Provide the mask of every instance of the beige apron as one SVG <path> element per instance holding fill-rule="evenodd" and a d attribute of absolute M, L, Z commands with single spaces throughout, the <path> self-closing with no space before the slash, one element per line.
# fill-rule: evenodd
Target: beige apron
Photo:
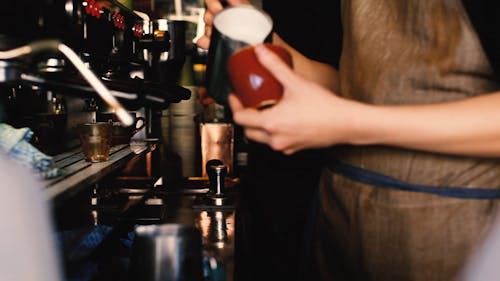
<path fill-rule="evenodd" d="M 400 281 L 413 280 L 417 281 L 454 280 L 461 269 L 467 256 L 484 235 L 497 210 L 500 200 L 455 199 L 424 193 L 412 192 L 375 187 L 345 178 L 335 173 L 330 165 L 323 173 L 319 192 L 320 198 L 317 231 L 314 238 L 315 260 L 321 280 Z M 344 43 L 340 67 L 341 91 L 343 96 L 373 104 L 423 104 L 457 100 L 498 90 L 499 86 L 493 79 L 490 66 L 460 0 L 344 0 L 342 4 Z M 469 188 L 500 188 L 500 161 L 496 159 L 474 158 L 442 155 L 382 146 L 344 146 L 332 148 L 331 157 L 352 165 L 381 173 L 409 183 L 436 186 L 457 186 Z"/>

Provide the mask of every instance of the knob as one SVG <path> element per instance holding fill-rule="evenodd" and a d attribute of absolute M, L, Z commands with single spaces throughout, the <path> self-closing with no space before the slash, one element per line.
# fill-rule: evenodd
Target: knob
<path fill-rule="evenodd" d="M 211 168 L 213 168 L 215 175 L 215 187 L 214 194 L 219 197 L 223 197 L 224 188 L 224 184 L 225 178 L 227 174 L 227 167 L 224 165 L 217 165 L 215 166 L 211 166 Z"/>
<path fill-rule="evenodd" d="M 205 168 L 210 184 L 210 193 L 214 193 L 215 195 L 217 188 L 217 175 L 215 167 L 219 166 L 224 165 L 222 161 L 218 159 L 212 159 L 206 162 Z"/>
<path fill-rule="evenodd" d="M 207 162 L 206 166 L 207 174 L 209 178 L 210 184 L 210 189 L 208 194 L 210 198 L 214 200 L 216 204 L 222 204 L 222 202 L 225 197 L 224 193 L 225 189 L 224 182 L 228 171 L 227 166 L 222 163 L 222 161 L 214 159 Z"/>

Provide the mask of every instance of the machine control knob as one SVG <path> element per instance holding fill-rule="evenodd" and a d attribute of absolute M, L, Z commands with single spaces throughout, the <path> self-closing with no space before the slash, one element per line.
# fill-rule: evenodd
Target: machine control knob
<path fill-rule="evenodd" d="M 209 178 L 210 184 L 210 188 L 208 193 L 209 197 L 213 199 L 217 205 L 218 203 L 222 204 L 224 200 L 223 200 L 226 196 L 224 195 L 225 187 L 225 179 L 228 171 L 227 166 L 223 164 L 219 159 L 214 159 L 207 162 L 206 167 L 207 174 Z"/>
<path fill-rule="evenodd" d="M 223 196 L 224 188 L 224 184 L 225 178 L 227 174 L 227 167 L 224 165 L 218 165 L 210 167 L 214 170 L 216 183 L 215 184 L 215 188 L 214 192 L 216 196 Z"/>

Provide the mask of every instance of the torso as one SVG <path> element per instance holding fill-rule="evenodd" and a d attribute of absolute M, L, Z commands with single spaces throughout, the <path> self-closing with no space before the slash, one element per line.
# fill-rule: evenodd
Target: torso
<path fill-rule="evenodd" d="M 342 12 L 344 31 L 344 42 L 340 68 L 341 94 L 352 99 L 374 104 L 425 104 L 457 100 L 498 90 L 499 86 L 494 80 L 493 72 L 477 37 L 459 0 L 450 0 L 442 10 L 431 8 L 441 1 L 435 0 L 424 1 L 416 0 L 401 1 L 397 0 L 373 1 L 354 0 L 342 2 Z M 439 183 L 460 186 L 500 187 L 500 162 L 496 159 L 474 159 L 462 157 L 440 155 L 397 148 L 379 147 L 346 147 L 336 148 L 334 156 L 349 163 L 378 171 L 412 183 L 427 184 Z M 456 36 L 450 35 L 449 30 L 457 29 Z"/>
<path fill-rule="evenodd" d="M 321 178 L 317 227 L 318 231 L 314 237 L 317 271 L 323 280 L 364 280 L 451 281 L 458 275 L 468 255 L 488 228 L 498 209 L 498 200 L 478 200 L 450 198 L 424 193 L 385 189 L 350 180 L 334 173 L 333 167 L 326 167 Z M 499 86 L 494 80 L 493 73 L 479 41 L 459 0 L 382 0 L 378 1 L 360 0 L 344 0 L 342 4 L 342 21 L 344 30 L 343 49 L 340 64 L 341 94 L 345 97 L 373 104 L 426 104 L 458 100 L 498 90 Z M 406 182 L 422 185 L 500 188 L 500 162 L 494 158 L 475 158 L 445 155 L 385 146 L 341 146 L 332 148 L 331 157 L 353 165 L 384 174 Z"/>

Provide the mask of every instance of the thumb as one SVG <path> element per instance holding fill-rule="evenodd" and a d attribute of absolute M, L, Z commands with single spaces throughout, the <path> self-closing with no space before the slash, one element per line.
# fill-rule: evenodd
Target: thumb
<path fill-rule="evenodd" d="M 283 85 L 285 88 L 290 82 L 291 84 L 292 79 L 295 75 L 291 67 L 285 63 L 282 59 L 263 44 L 255 45 L 255 52 L 259 62 L 269 70 L 273 76 L 275 76 Z"/>

